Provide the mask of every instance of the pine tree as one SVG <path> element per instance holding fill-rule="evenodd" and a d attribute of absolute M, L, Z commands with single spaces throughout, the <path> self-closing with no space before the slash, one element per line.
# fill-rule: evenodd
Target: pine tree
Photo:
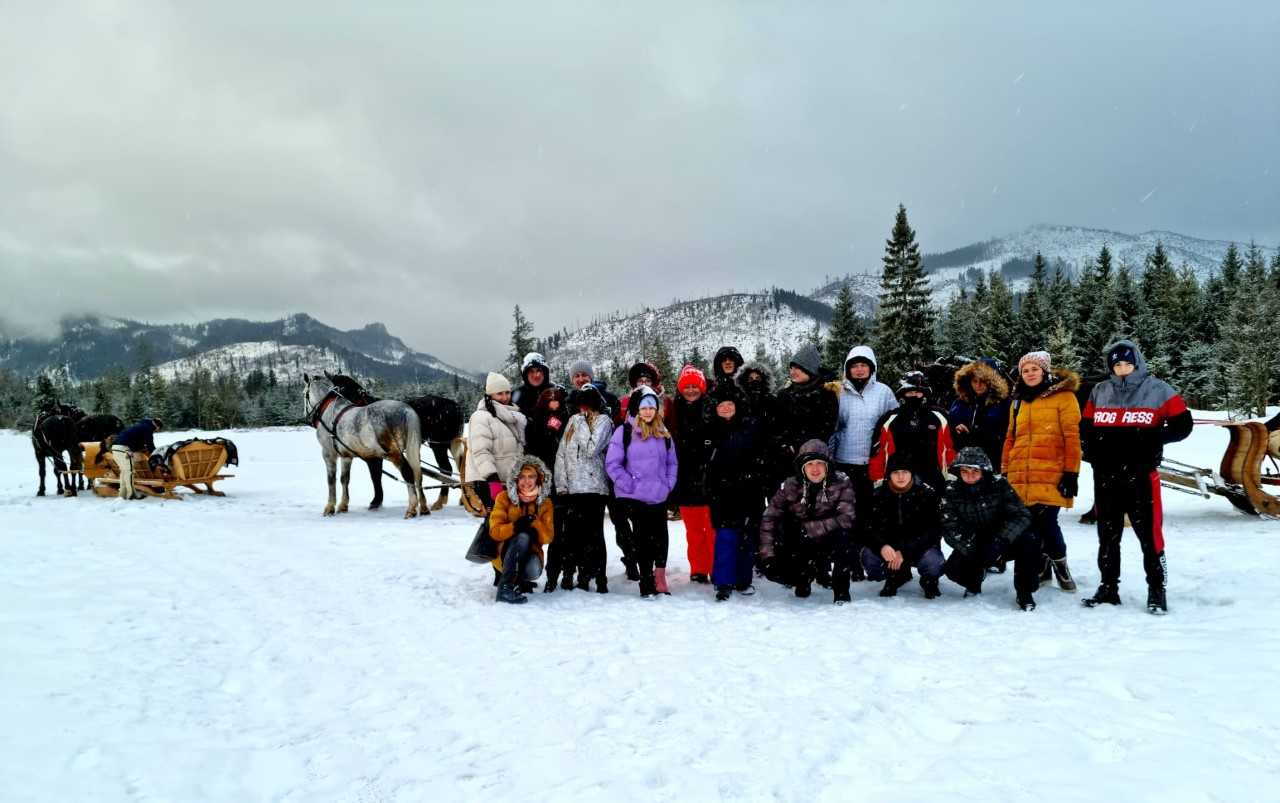
<path fill-rule="evenodd" d="M 1076 322 L 1075 307 L 1075 289 L 1073 281 L 1061 259 L 1056 260 L 1053 278 L 1048 287 L 1046 308 L 1051 320 L 1059 319 L 1069 328 L 1074 330 Z"/>
<path fill-rule="evenodd" d="M 514 322 L 510 340 L 511 351 L 508 358 L 508 363 L 513 364 L 518 368 L 524 356 L 534 349 L 533 324 L 524 315 L 518 303 L 514 308 L 513 315 Z"/>
<path fill-rule="evenodd" d="M 915 233 L 909 225 L 905 207 L 900 204 L 890 239 L 886 241 L 878 312 L 876 320 L 876 352 L 881 361 L 877 371 L 885 381 L 895 381 L 903 372 L 928 363 L 936 356 L 933 340 L 935 311 L 931 308 L 928 278 L 924 273 Z"/>
<path fill-rule="evenodd" d="M 1244 266 L 1235 243 L 1230 243 L 1224 256 L 1220 270 L 1223 286 L 1229 295 L 1233 295 L 1239 284 L 1241 272 Z"/>
<path fill-rule="evenodd" d="M 1077 372 L 1081 371 L 1081 358 L 1075 345 L 1071 329 L 1062 318 L 1056 318 L 1047 340 L 1046 347 L 1050 354 L 1054 365 Z"/>
<path fill-rule="evenodd" d="M 37 377 L 33 401 L 33 410 L 38 413 L 53 410 L 60 401 L 53 381 L 48 375 L 42 374 Z"/>
<path fill-rule="evenodd" d="M 1120 333 L 1121 317 L 1116 284 L 1113 276 L 1112 257 L 1108 246 L 1104 244 L 1088 277 L 1088 284 L 1082 279 L 1077 306 L 1083 323 L 1083 336 L 1080 341 L 1082 369 L 1088 377 L 1106 376 L 1105 357 L 1104 352 L 1108 344 Z"/>
<path fill-rule="evenodd" d="M 989 356 L 1007 364 L 1022 355 L 1013 353 L 1017 350 L 1017 319 L 1014 310 L 1012 294 L 1001 272 L 997 270 L 992 272 L 990 279 L 990 298 L 985 310 L 980 311 L 982 328 L 981 333 L 982 356 Z"/>
<path fill-rule="evenodd" d="M 107 383 L 101 379 L 92 383 L 93 403 L 92 407 L 94 414 L 103 415 L 110 415 L 113 411 Z"/>
<path fill-rule="evenodd" d="M 1049 285 L 1047 275 L 1047 266 L 1041 253 L 1037 251 L 1034 258 L 1031 280 L 1027 290 L 1022 298 L 1018 314 L 1018 327 L 1017 346 L 1013 349 L 1017 356 L 1042 348 L 1048 337 L 1051 323 L 1048 304 Z"/>
<path fill-rule="evenodd" d="M 824 366 L 837 375 L 841 375 L 846 355 L 851 348 L 864 342 L 866 335 L 865 328 L 855 310 L 852 292 L 846 282 L 838 292 L 833 311 L 833 317 L 828 331 L 824 349 Z"/>
<path fill-rule="evenodd" d="M 1226 365 L 1226 400 L 1230 409 L 1246 416 L 1265 414 L 1277 362 L 1280 362 L 1280 346 L 1271 334 L 1275 327 L 1275 316 L 1280 310 L 1268 288 L 1265 260 L 1259 248 L 1252 242 L 1243 260 L 1243 271 L 1236 271 L 1234 292 L 1226 322 L 1222 329 L 1222 358 Z"/>
<path fill-rule="evenodd" d="M 943 316 L 941 346 L 948 355 L 972 358 L 978 355 L 977 349 L 980 338 L 980 322 L 973 303 L 964 287 L 950 300 Z"/>
<path fill-rule="evenodd" d="M 670 382 L 670 389 L 674 392 L 674 380 L 677 378 L 670 351 L 664 341 L 659 338 L 653 338 L 646 353 L 647 359 L 654 364 L 663 380 L 664 386 Z"/>
<path fill-rule="evenodd" d="M 1142 300 L 1139 295 L 1139 289 L 1128 266 L 1123 263 L 1115 274 L 1113 279 L 1118 313 L 1116 333 L 1131 338 L 1137 337 L 1137 327 L 1143 304 Z"/>

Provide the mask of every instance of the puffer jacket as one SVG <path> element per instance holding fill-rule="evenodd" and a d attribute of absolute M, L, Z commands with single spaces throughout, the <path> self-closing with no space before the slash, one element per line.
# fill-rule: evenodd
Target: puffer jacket
<path fill-rule="evenodd" d="M 506 488 L 499 494 L 489 517 L 489 535 L 501 545 L 515 535 L 515 525 L 518 519 L 526 515 L 533 518 L 533 528 L 536 538 L 531 550 L 542 560 L 544 556 L 543 546 L 551 543 L 554 537 L 554 523 L 553 504 L 546 493 L 553 479 L 542 460 L 526 454 L 515 462 L 507 477 Z M 520 503 L 516 484 L 517 478 L 521 470 L 529 465 L 537 470 L 539 477 L 539 492 L 536 500 L 530 504 Z M 498 556 L 490 563 L 500 571 L 503 567 L 502 556 L 503 548 L 499 546 Z"/>
<path fill-rule="evenodd" d="M 617 497 L 631 499 L 648 504 L 660 504 L 666 501 L 676 484 L 678 459 L 670 436 L 655 435 L 647 438 L 642 437 L 635 419 L 629 419 L 615 430 L 606 453 L 605 468 L 614 486 L 614 493 Z M 632 428 L 630 443 L 624 450 L 624 428 Z"/>
<path fill-rule="evenodd" d="M 1078 473 L 1082 456 L 1080 433 L 1081 412 L 1075 394 L 1080 381 L 1077 373 L 1057 368 L 1038 393 L 1032 393 L 1020 383 L 1015 389 L 1008 433 L 1005 440 L 1001 463 L 1004 474 L 1025 505 L 1043 504 L 1067 508 L 1073 507 L 1073 501 L 1060 495 L 1057 487 L 1064 472 Z"/>
<path fill-rule="evenodd" d="M 894 491 L 887 480 L 874 490 L 869 508 L 864 546 L 877 553 L 886 545 L 903 553 L 905 557 L 915 560 L 927 550 L 939 546 L 941 538 L 941 523 L 938 494 L 934 489 L 916 477 L 911 488 L 903 492 Z"/>
<path fill-rule="evenodd" d="M 948 483 L 941 505 L 942 534 L 946 543 L 964 555 L 978 555 L 988 544 L 1001 541 L 1001 551 L 1021 535 L 1031 523 L 1031 513 L 1005 479 L 985 470 L 980 481 L 971 486 L 958 478 Z"/>
<path fill-rule="evenodd" d="M 888 412 L 898 407 L 898 402 L 892 390 L 886 385 L 877 381 L 875 372 L 876 358 L 873 350 L 869 346 L 859 345 L 850 350 L 844 364 L 844 379 L 840 387 L 838 402 L 838 427 L 832 439 L 834 458 L 836 462 L 844 464 L 867 465 L 870 459 L 872 443 L 878 421 Z M 859 391 L 848 377 L 849 366 L 857 357 L 871 362 L 872 370 L 866 385 Z"/>
<path fill-rule="evenodd" d="M 583 413 L 574 414 L 566 425 L 564 438 L 557 453 L 555 467 L 555 488 L 561 494 L 592 494 L 609 495 L 610 487 L 603 459 L 614 429 L 606 411 L 596 415 L 590 425 Z"/>
<path fill-rule="evenodd" d="M 485 396 L 478 403 L 477 408 L 470 418 L 467 436 L 467 450 L 465 468 L 468 480 L 473 481 L 483 480 L 493 475 L 504 477 L 509 475 L 514 464 L 524 452 L 526 417 L 512 405 L 503 405 Z"/>
<path fill-rule="evenodd" d="M 711 451 L 711 442 L 709 438 L 709 417 L 715 414 L 709 407 L 707 396 L 703 395 L 697 401 L 690 403 L 682 397 L 677 397 L 674 401 L 675 414 L 683 424 L 673 435 L 680 469 L 675 490 L 675 501 L 682 506 L 700 506 L 708 504 L 706 481 L 706 464 Z"/>
<path fill-rule="evenodd" d="M 938 408 L 923 402 L 913 402 L 908 398 L 906 403 L 885 414 L 877 424 L 872 456 L 869 465 L 869 475 L 873 481 L 885 478 L 889 458 L 896 453 L 905 454 L 914 473 L 935 488 L 942 488 L 944 475 L 956 453 L 945 412 Z"/>
<path fill-rule="evenodd" d="M 1192 416 L 1181 396 L 1167 383 L 1149 374 L 1145 358 L 1135 342 L 1122 340 L 1108 346 L 1107 353 L 1119 346 L 1129 346 L 1137 359 L 1134 372 L 1124 378 L 1114 376 L 1094 386 L 1081 418 L 1080 427 L 1084 459 L 1092 464 L 1096 473 L 1107 475 L 1126 474 L 1144 475 L 1156 470 L 1162 459 L 1164 445 L 1185 439 L 1191 432 L 1194 424 Z"/>
<path fill-rule="evenodd" d="M 709 420 L 705 432 L 710 445 L 705 471 L 705 485 L 710 507 L 713 526 L 717 528 L 741 528 L 757 521 L 764 505 L 765 471 L 764 461 L 765 445 L 756 421 L 738 412 L 731 421 L 715 416 Z M 686 471 L 682 463 L 681 474 Z"/>
<path fill-rule="evenodd" d="M 820 355 L 812 344 L 805 344 L 790 361 L 805 370 L 812 379 L 804 384 L 791 383 L 778 392 L 775 411 L 774 436 L 780 452 L 789 462 L 803 443 L 811 439 L 817 439 L 829 443 L 836 429 L 839 416 L 839 402 L 836 393 L 839 383 L 825 383 L 821 377 Z"/>
<path fill-rule="evenodd" d="M 764 561 L 774 557 L 778 542 L 785 539 L 789 533 L 803 531 L 805 537 L 821 540 L 839 531 L 852 532 L 855 521 L 855 491 L 850 478 L 829 466 L 825 482 L 815 484 L 808 481 L 798 466 L 772 497 L 761 521 L 759 536 L 759 555 Z M 816 439 L 805 443 L 800 454 L 825 456 L 829 454 L 827 444 Z"/>
<path fill-rule="evenodd" d="M 952 439 L 957 449 L 973 446 L 982 448 L 994 465 L 1000 462 L 1005 437 L 1007 433 L 1010 404 L 1008 384 L 995 368 L 982 361 L 976 361 L 967 364 L 956 372 L 953 383 L 957 397 L 947 412 Z M 972 380 L 976 377 L 984 379 L 989 389 L 980 397 L 973 391 Z M 966 428 L 965 432 L 958 432 L 960 425 Z"/>
<path fill-rule="evenodd" d="M 737 385 L 736 378 L 737 373 L 744 363 L 743 357 L 737 348 L 730 346 L 724 346 L 717 350 L 712 362 L 712 374 L 711 381 L 708 386 L 708 392 L 712 391 L 718 385 L 724 383 Z M 734 360 L 735 365 L 734 374 L 725 374 L 722 369 L 722 362 L 726 359 Z"/>

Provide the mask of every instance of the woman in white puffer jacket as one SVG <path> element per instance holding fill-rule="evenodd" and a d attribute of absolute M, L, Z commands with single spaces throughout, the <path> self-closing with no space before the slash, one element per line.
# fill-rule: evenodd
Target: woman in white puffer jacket
<path fill-rule="evenodd" d="M 467 436 L 466 475 L 488 511 L 492 509 L 494 500 L 502 488 L 502 478 L 509 476 L 524 452 L 526 417 L 511 403 L 511 383 L 500 374 L 489 373 L 486 379 L 485 395 L 470 418 Z"/>

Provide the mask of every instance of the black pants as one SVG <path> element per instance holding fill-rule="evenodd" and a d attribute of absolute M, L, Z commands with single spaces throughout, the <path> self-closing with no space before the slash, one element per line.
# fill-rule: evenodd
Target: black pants
<path fill-rule="evenodd" d="M 598 494 L 575 494 L 558 497 L 556 512 L 557 518 L 563 521 L 563 530 L 552 546 L 564 538 L 565 556 L 558 567 L 555 563 L 557 552 L 549 561 L 549 573 L 554 574 L 562 569 L 566 573 L 572 573 L 576 569 L 580 576 L 592 578 L 604 578 L 606 570 L 606 551 L 603 522 L 606 497 Z"/>
<path fill-rule="evenodd" d="M 627 501 L 614 496 L 610 496 L 607 500 L 608 513 L 615 530 L 615 542 L 622 554 L 623 565 L 636 563 L 633 528 L 631 522 L 626 514 Z"/>
<path fill-rule="evenodd" d="M 1001 558 L 1014 563 L 1014 587 L 1017 592 L 1034 593 L 1039 587 L 1042 562 L 1040 538 L 1029 528 L 1002 551 L 989 537 L 980 539 L 978 548 L 969 556 L 953 550 L 944 565 L 944 576 L 973 593 L 980 593 L 987 567 L 993 565 Z"/>
<path fill-rule="evenodd" d="M 647 504 L 636 500 L 615 498 L 613 503 L 619 507 L 621 516 L 627 521 L 632 537 L 633 554 L 641 577 L 652 577 L 654 568 L 666 569 L 668 546 L 668 527 L 665 502 L 654 504 Z"/>
<path fill-rule="evenodd" d="M 1095 493 L 1099 542 L 1098 565 L 1103 583 L 1118 584 L 1120 579 L 1121 561 L 1121 542 L 1124 524 L 1124 516 L 1128 516 L 1142 549 L 1146 579 L 1149 587 L 1164 588 L 1167 582 L 1167 568 L 1162 527 L 1162 505 L 1159 472 L 1099 472 L 1095 468 Z"/>
<path fill-rule="evenodd" d="M 837 593 L 849 591 L 850 567 L 852 560 L 852 543 L 850 533 L 840 530 L 819 539 L 808 538 L 798 530 L 790 534 L 777 545 L 775 556 L 768 575 L 769 579 L 787 585 L 804 585 L 813 583 L 822 567 L 833 567 L 831 571 L 832 590 Z"/>
<path fill-rule="evenodd" d="M 874 484 L 869 475 L 869 466 L 864 464 L 849 464 L 839 463 L 835 466 L 851 479 L 855 493 L 855 516 L 854 537 L 856 541 L 865 542 L 866 529 L 870 518 L 870 505 L 874 489 Z M 851 560 L 851 574 L 854 580 L 865 580 L 865 575 L 861 561 Z"/>

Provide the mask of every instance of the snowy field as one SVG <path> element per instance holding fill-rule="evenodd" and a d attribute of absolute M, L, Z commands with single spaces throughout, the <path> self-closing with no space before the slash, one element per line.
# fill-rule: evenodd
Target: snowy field
<path fill-rule="evenodd" d="M 242 464 L 222 486 L 228 497 L 125 503 L 91 496 L 35 498 L 35 464 L 25 435 L 0 432 L 0 799 L 10 801 L 868 800 L 866 801 L 1280 800 L 1280 523 L 1240 515 L 1225 502 L 1165 491 L 1170 615 L 1148 616 L 1137 540 L 1126 534 L 1121 608 L 1088 611 L 1078 601 L 1097 584 L 1094 530 L 1075 521 L 1093 497 L 1087 467 L 1077 510 L 1062 519 L 1081 593 L 1042 589 L 1034 614 L 1015 610 L 1010 574 L 991 578 L 983 596 L 963 601 L 959 588 L 944 580 L 942 600 L 928 603 L 913 582 L 894 600 L 877 598 L 878 584 L 854 584 L 854 604 L 836 609 L 825 591 L 803 601 L 762 580 L 757 595 L 716 605 L 709 587 L 688 585 L 683 528 L 672 525 L 673 597 L 643 602 L 611 552 L 611 593 L 537 592 L 525 607 L 494 605 L 490 570 L 461 558 L 478 523 L 455 504 L 423 520 L 404 521 L 402 487 L 389 482 L 384 510 L 365 511 L 371 492 L 364 466 L 354 467 L 352 513 L 323 520 L 324 471 L 311 430 L 224 432 L 239 444 Z M 1200 427 L 1171 457 L 1215 467 L 1227 440 L 1221 429 Z"/>

